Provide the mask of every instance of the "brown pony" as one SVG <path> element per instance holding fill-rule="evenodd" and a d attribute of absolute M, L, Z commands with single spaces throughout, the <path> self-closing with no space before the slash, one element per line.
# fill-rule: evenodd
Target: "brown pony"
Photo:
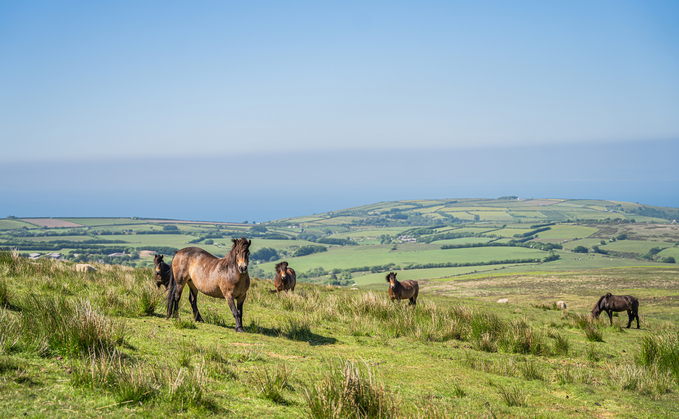
<path fill-rule="evenodd" d="M 419 291 L 419 286 L 417 281 L 411 280 L 400 282 L 396 280 L 396 272 L 391 272 L 386 275 L 386 281 L 390 282 L 389 295 L 392 301 L 397 300 L 406 299 L 410 299 L 409 305 L 416 305 L 416 301 Z"/>
<path fill-rule="evenodd" d="M 236 332 L 244 332 L 242 325 L 243 306 L 250 284 L 250 278 L 248 273 L 249 253 L 250 240 L 243 237 L 239 239 L 232 239 L 233 245 L 229 253 L 223 258 L 218 258 L 200 248 L 190 247 L 179 250 L 172 261 L 172 268 L 173 274 L 167 300 L 167 320 L 174 314 L 178 315 L 178 306 L 184 286 L 188 284 L 190 289 L 189 300 L 191 304 L 195 321 L 203 322 L 197 307 L 197 290 L 211 297 L 226 299 L 234 317 L 236 325 Z M 237 306 L 233 301 L 237 300 Z"/>
<path fill-rule="evenodd" d="M 270 292 L 275 292 L 280 293 L 281 291 L 285 291 L 289 290 L 293 292 L 296 285 L 296 274 L 294 269 L 288 267 L 288 263 L 284 261 L 279 263 L 275 265 L 276 274 L 274 278 L 274 285 L 276 289 Z"/>
<path fill-rule="evenodd" d="M 610 293 L 608 293 L 599 299 L 592 309 L 592 317 L 597 319 L 602 311 L 608 314 L 611 325 L 612 325 L 612 312 L 627 311 L 628 317 L 628 323 L 627 328 L 630 328 L 632 322 L 636 317 L 637 329 L 640 329 L 638 311 L 639 303 L 638 299 L 629 295 L 615 296 Z"/>
<path fill-rule="evenodd" d="M 163 260 L 164 255 L 156 254 L 154 257 L 155 275 L 155 279 L 157 287 L 160 288 L 161 285 L 164 285 L 166 289 L 168 288 L 171 280 L 172 273 L 172 269 L 170 265 L 166 264 Z"/>

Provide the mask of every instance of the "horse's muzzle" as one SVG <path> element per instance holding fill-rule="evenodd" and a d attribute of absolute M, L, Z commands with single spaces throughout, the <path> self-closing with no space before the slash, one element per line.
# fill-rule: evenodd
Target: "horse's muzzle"
<path fill-rule="evenodd" d="M 238 265 L 238 269 L 241 274 L 247 272 L 247 267 L 248 269 L 247 265 Z"/>

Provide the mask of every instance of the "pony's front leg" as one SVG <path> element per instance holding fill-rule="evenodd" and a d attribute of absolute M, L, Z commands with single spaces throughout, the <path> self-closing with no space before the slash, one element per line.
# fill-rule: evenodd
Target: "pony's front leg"
<path fill-rule="evenodd" d="M 197 289 L 190 288 L 189 300 L 191 304 L 192 309 L 194 316 L 194 320 L 197 322 L 203 323 L 204 321 L 201 316 L 198 309 L 197 304 Z"/>
<path fill-rule="evenodd" d="M 610 311 L 607 311 L 608 316 L 609 316 L 610 325 L 612 326 L 612 315 L 613 311 L 612 310 L 608 310 Z"/>
<path fill-rule="evenodd" d="M 243 299 L 238 300 L 237 304 L 237 308 L 239 319 L 238 324 L 242 325 L 241 326 L 241 331 L 243 331 L 242 327 L 243 321 L 243 306 L 245 299 L 246 298 L 241 298 Z"/>
<path fill-rule="evenodd" d="M 233 298 L 230 294 L 229 296 L 225 297 L 226 300 L 232 312 L 232 314 L 235 320 L 236 326 L 235 331 L 238 332 L 244 332 L 243 327 L 242 329 L 241 317 L 242 317 L 237 308 Z M 241 306 L 242 308 L 242 304 L 241 302 Z"/>

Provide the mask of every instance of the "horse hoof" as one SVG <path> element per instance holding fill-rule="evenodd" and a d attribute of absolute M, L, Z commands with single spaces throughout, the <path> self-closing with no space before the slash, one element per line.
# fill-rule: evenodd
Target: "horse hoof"
<path fill-rule="evenodd" d="M 241 327 L 239 327 L 235 329 L 236 332 L 240 332 L 244 333 L 244 329 Z"/>

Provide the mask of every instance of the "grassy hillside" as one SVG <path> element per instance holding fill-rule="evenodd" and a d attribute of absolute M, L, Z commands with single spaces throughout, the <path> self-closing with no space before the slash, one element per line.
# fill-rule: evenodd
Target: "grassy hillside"
<path fill-rule="evenodd" d="M 161 307 L 163 291 L 155 289 L 151 269 L 97 264 L 97 273 L 76 273 L 72 263 L 42 259 L 33 261 L 5 252 L 0 254 L 0 331 L 0 417 L 206 417 L 345 417 L 434 418 L 473 417 L 597 417 L 644 418 L 677 417 L 679 410 L 679 316 L 676 311 L 679 287 L 677 265 L 507 275 L 503 270 L 451 280 L 421 280 L 422 291 L 416 308 L 388 301 L 385 283 L 371 291 L 300 283 L 294 295 L 271 295 L 271 281 L 254 280 L 244 307 L 245 333 L 235 334 L 233 318 L 225 302 L 200 295 L 197 301 L 206 323 L 194 324 L 184 295 L 179 320 L 165 320 Z M 596 299 L 606 291 L 635 294 L 640 300 L 641 329 L 627 329 L 624 312 L 609 327 L 608 320 L 590 321 L 589 312 Z M 567 310 L 556 310 L 557 300 L 567 301 Z M 498 298 L 509 298 L 509 304 L 496 304 Z"/>

